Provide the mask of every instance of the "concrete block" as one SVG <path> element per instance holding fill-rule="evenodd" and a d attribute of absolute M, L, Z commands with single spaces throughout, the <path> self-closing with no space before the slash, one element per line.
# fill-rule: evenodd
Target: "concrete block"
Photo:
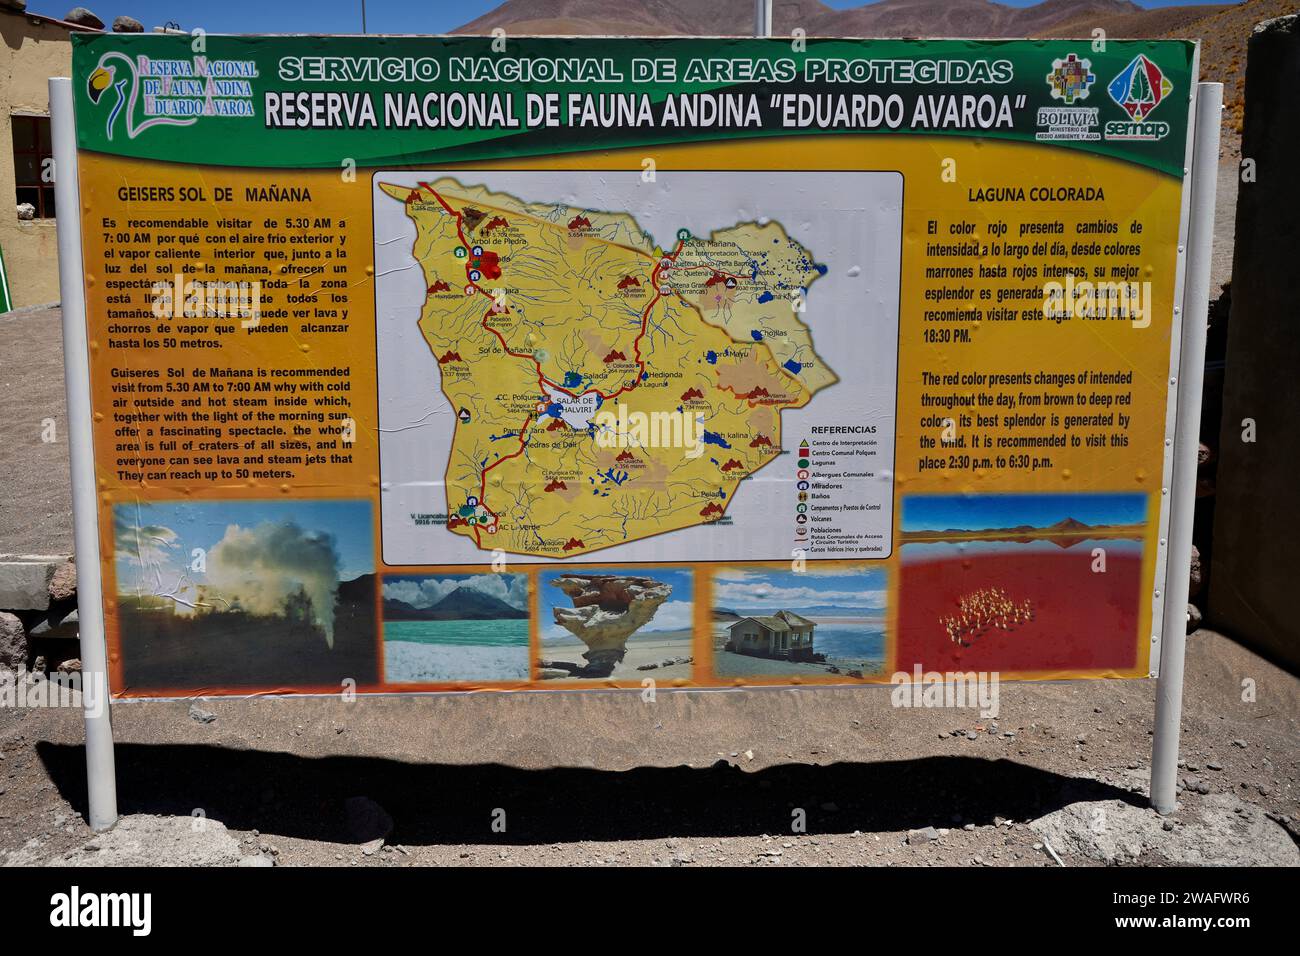
<path fill-rule="evenodd" d="M 67 556 L 13 555 L 0 555 L 0 608 L 11 610 L 46 610 L 50 604 L 50 585 L 56 570 L 68 561 Z"/>
<path fill-rule="evenodd" d="M 49 613 L 34 623 L 28 621 L 30 638 L 78 639 L 79 635 L 78 609 L 74 608 L 69 611 L 57 608 L 52 608 Z"/>

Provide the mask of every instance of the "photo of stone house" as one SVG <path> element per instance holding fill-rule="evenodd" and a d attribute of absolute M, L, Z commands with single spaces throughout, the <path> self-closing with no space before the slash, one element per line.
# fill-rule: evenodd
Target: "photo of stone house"
<path fill-rule="evenodd" d="M 738 653 L 784 660 L 814 660 L 814 622 L 790 611 L 780 610 L 773 615 L 744 617 L 729 626 L 730 637 L 725 648 Z"/>

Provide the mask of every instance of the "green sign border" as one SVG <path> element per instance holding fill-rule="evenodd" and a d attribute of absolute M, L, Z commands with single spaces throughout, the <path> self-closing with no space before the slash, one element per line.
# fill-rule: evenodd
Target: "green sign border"
<path fill-rule="evenodd" d="M 1091 40 L 879 40 L 807 39 L 805 49 L 796 53 L 789 38 L 510 38 L 504 52 L 493 52 L 491 37 L 387 37 L 123 35 L 73 34 L 73 74 L 79 148 L 133 158 L 192 164 L 272 168 L 337 168 L 348 159 L 360 167 L 437 164 L 684 143 L 811 135 L 922 135 L 1009 140 L 1112 157 L 1183 177 L 1196 43 L 1178 40 L 1106 41 L 1101 52 Z M 396 128 L 267 128 L 262 105 L 266 92 L 291 90 L 382 93 L 439 91 L 538 92 L 645 92 L 655 104 L 672 94 L 755 92 L 764 105 L 777 92 L 901 94 L 909 117 L 915 96 L 972 93 L 1025 99 L 1015 113 L 1015 128 L 984 131 L 917 129 L 840 130 L 767 128 L 730 130 L 675 128 L 404 129 Z M 1009 61 L 1014 73 L 1006 84 L 810 83 L 799 77 L 788 82 L 608 83 L 450 83 L 446 78 L 449 57 L 609 58 L 627 78 L 633 58 L 668 58 L 681 66 L 693 59 L 789 59 L 800 65 L 807 59 Z M 253 116 L 199 116 L 191 126 L 153 125 L 130 137 L 121 113 L 130 111 L 138 124 L 145 119 L 142 95 L 127 103 L 139 57 L 189 61 L 201 55 L 214 60 L 252 61 L 258 76 L 251 80 Z M 1169 126 L 1159 140 L 1038 141 L 1038 107 L 1085 106 L 1099 110 L 1098 132 L 1110 121 L 1126 121 L 1129 115 L 1108 95 L 1107 85 L 1142 53 L 1173 83 L 1167 99 L 1155 108 L 1153 119 Z M 279 78 L 281 57 L 343 57 L 430 57 L 442 62 L 441 78 L 433 82 L 296 82 Z M 1072 53 L 1089 60 L 1094 78 L 1086 98 L 1067 104 L 1054 96 L 1048 77 L 1054 60 Z M 100 88 L 93 97 L 89 79 L 101 64 L 112 65 L 115 93 Z M 204 53 L 192 48 L 201 40 Z"/>

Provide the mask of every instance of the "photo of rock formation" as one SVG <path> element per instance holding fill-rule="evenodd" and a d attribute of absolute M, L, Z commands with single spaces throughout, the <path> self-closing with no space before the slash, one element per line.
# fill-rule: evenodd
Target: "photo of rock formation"
<path fill-rule="evenodd" d="M 692 663 L 692 575 L 688 569 L 655 569 L 647 575 L 609 570 L 542 573 L 539 586 L 543 632 L 538 666 L 540 679 L 637 679 L 647 675 L 659 678 L 690 677 Z"/>

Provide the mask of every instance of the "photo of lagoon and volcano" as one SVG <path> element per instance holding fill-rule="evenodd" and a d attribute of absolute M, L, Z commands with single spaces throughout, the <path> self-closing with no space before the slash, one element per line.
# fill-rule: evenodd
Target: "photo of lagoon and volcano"
<path fill-rule="evenodd" d="M 529 582 L 525 574 L 481 573 L 476 574 L 388 575 L 382 580 L 385 681 L 398 684 L 415 683 L 526 681 L 529 677 Z"/>
<path fill-rule="evenodd" d="M 1136 631 L 1141 603 L 1142 556 L 1148 501 L 1145 494 L 1010 494 L 996 495 L 913 496 L 903 499 L 897 661 L 899 670 L 970 671 L 1132 670 L 1138 664 Z"/>

